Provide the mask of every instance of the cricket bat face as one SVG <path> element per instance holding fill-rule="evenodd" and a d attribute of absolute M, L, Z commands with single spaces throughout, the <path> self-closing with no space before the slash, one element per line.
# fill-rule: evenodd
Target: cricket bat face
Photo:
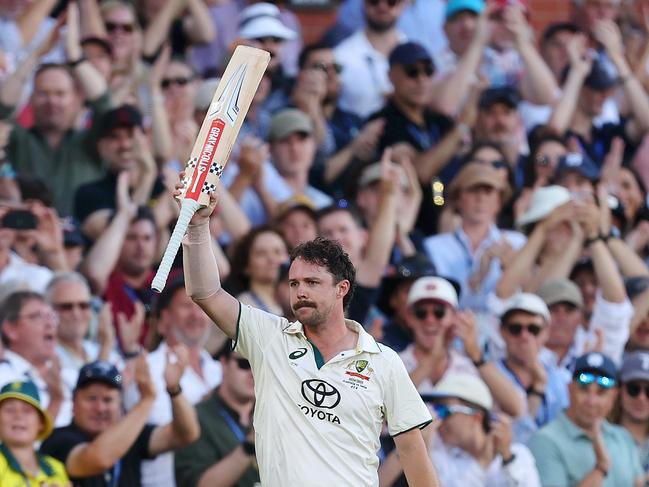
<path fill-rule="evenodd" d="M 243 122 L 262 77 L 270 59 L 270 54 L 260 49 L 238 45 L 217 87 L 186 166 L 181 198 L 193 200 L 204 206 L 209 205 L 209 192 L 214 190 L 226 164 Z"/>

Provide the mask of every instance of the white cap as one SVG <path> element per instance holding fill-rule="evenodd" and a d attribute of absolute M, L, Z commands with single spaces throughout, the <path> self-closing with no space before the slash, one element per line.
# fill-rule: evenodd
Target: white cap
<path fill-rule="evenodd" d="M 533 193 L 530 204 L 527 210 L 516 222 L 516 226 L 521 227 L 541 220 L 550 214 L 556 208 L 566 203 L 572 199 L 571 194 L 567 189 L 561 186 L 553 185 L 539 188 Z"/>
<path fill-rule="evenodd" d="M 268 3 L 256 3 L 245 8 L 241 13 L 239 19 L 239 37 L 246 39 L 256 39 L 266 37 L 275 37 L 286 40 L 296 39 L 297 33 L 285 26 L 280 19 L 280 12 L 276 5 Z"/>
<path fill-rule="evenodd" d="M 436 385 L 432 392 L 435 397 L 444 398 L 456 398 L 478 406 L 488 411 L 493 407 L 493 398 L 487 386 L 482 379 L 475 375 L 467 373 L 451 373 L 444 376 L 442 380 Z"/>
<path fill-rule="evenodd" d="M 432 277 L 428 276 L 417 279 L 410 288 L 407 302 L 409 306 L 419 301 L 429 299 L 441 301 L 447 303 L 456 309 L 458 305 L 458 298 L 456 290 L 449 281 L 439 277 Z"/>
<path fill-rule="evenodd" d="M 531 314 L 540 316 L 545 320 L 545 324 L 548 324 L 550 320 L 550 312 L 545 302 L 538 295 L 530 293 L 518 293 L 509 300 L 502 316 L 504 316 L 508 313 L 514 311 L 523 311 Z"/>

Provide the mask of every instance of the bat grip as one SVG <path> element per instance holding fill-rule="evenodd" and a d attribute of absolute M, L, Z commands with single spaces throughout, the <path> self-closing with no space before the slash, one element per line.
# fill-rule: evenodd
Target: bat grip
<path fill-rule="evenodd" d="M 170 270 L 187 229 L 190 221 L 192 217 L 201 206 L 197 201 L 190 199 L 184 199 L 182 203 L 180 214 L 175 226 L 156 274 L 152 282 L 152 289 L 159 293 L 164 289 Z"/>

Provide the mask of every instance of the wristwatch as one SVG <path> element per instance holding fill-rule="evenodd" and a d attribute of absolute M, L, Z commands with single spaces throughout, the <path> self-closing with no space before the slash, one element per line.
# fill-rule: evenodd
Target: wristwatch
<path fill-rule="evenodd" d="M 167 392 L 171 399 L 181 394 L 182 392 L 182 388 L 179 383 L 175 388 L 171 389 L 167 388 Z"/>
<path fill-rule="evenodd" d="M 244 440 L 241 444 L 242 447 L 245 454 L 249 456 L 255 456 L 256 452 L 255 447 L 255 443 L 247 440 Z"/>

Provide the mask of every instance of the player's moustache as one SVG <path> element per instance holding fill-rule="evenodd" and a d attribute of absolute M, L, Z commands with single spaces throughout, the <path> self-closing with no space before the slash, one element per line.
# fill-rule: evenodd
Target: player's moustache
<path fill-rule="evenodd" d="M 316 304 L 310 301 L 298 301 L 293 307 L 294 311 L 296 311 L 301 308 L 306 307 L 316 308 Z"/>

